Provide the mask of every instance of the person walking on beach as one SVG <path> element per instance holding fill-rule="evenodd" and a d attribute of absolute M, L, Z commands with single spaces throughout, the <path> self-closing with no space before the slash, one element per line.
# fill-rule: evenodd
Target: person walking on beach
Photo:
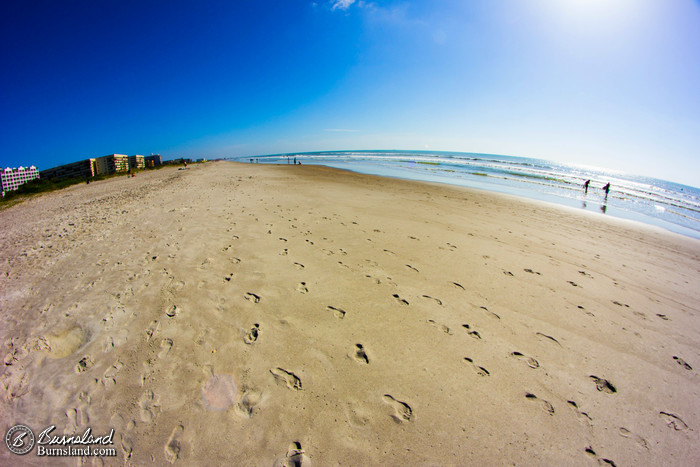
<path fill-rule="evenodd" d="M 587 194 L 588 189 L 590 182 L 590 180 L 587 180 L 583 185 L 585 194 Z"/>
<path fill-rule="evenodd" d="M 610 188 L 610 183 L 607 183 L 603 188 L 603 189 L 605 192 L 605 199 L 607 200 Z"/>

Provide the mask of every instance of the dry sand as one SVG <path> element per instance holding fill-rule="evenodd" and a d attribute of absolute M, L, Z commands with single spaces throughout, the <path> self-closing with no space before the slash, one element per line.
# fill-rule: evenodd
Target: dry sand
<path fill-rule="evenodd" d="M 180 170 L 172 168 L 75 187 L 30 200 L 0 212 L 0 333 L 4 362 L 0 379 L 2 434 L 19 422 L 39 431 L 56 424 L 56 433 L 113 432 L 117 458 L 102 458 L 108 464 L 182 463 L 187 465 L 360 464 L 534 464 L 700 465 L 700 241 L 605 216 L 456 187 L 380 178 L 319 167 L 244 165 L 219 161 Z M 93 459 L 63 459 L 13 455 L 2 445 L 0 464 L 91 463 Z"/>

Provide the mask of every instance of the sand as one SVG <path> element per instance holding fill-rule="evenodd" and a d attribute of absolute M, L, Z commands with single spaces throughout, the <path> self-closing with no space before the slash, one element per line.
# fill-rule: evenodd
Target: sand
<path fill-rule="evenodd" d="M 700 241 L 607 216 L 458 187 L 381 178 L 320 167 L 249 165 L 215 161 L 181 170 L 170 168 L 73 187 L 24 202 L 0 212 L 0 336 L 4 361 L 0 378 L 2 434 L 17 423 L 31 427 L 35 434 L 54 424 L 58 434 L 113 433 L 116 458 L 45 458 L 33 452 L 21 457 L 1 446 L 0 464 L 105 464 L 262 465 L 401 464 L 700 465 Z"/>

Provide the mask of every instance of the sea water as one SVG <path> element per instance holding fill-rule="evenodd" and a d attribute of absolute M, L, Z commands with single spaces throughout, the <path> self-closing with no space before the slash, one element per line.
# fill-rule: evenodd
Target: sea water
<path fill-rule="evenodd" d="M 303 164 L 324 165 L 369 174 L 458 185 L 493 191 L 575 207 L 617 217 L 635 220 L 662 227 L 677 233 L 700 238 L 700 189 L 658 179 L 602 169 L 579 166 L 538 159 L 474 153 L 423 151 L 333 151 L 329 152 L 297 153 L 257 156 L 253 158 L 261 163 L 287 164 L 295 159 Z M 248 163 L 251 157 L 239 157 L 232 159 Z M 606 199 L 603 187 L 610 182 L 610 190 Z M 584 192 L 583 185 L 586 180 L 590 180 L 588 192 Z"/>

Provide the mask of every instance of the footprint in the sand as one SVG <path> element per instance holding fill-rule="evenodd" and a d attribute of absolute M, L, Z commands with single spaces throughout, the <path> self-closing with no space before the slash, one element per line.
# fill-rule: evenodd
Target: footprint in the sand
<path fill-rule="evenodd" d="M 488 309 L 487 307 L 483 306 L 482 306 L 479 308 L 487 312 L 488 315 L 500 320 L 500 316 L 497 314 L 489 310 Z"/>
<path fill-rule="evenodd" d="M 176 305 L 170 305 L 166 308 L 165 314 L 169 317 L 175 317 L 180 311 L 179 307 Z"/>
<path fill-rule="evenodd" d="M 452 286 L 453 285 L 463 290 L 465 290 L 464 286 L 463 286 L 460 284 L 456 282 L 452 282 Z"/>
<path fill-rule="evenodd" d="M 575 401 L 571 400 L 567 400 L 567 403 L 575 410 L 578 417 L 584 419 L 588 422 L 592 422 L 592 418 L 587 413 L 580 410 L 578 405 Z"/>
<path fill-rule="evenodd" d="M 261 299 L 261 297 L 256 294 L 249 292 L 247 293 L 246 293 L 244 297 L 245 299 L 254 303 L 259 303 Z"/>
<path fill-rule="evenodd" d="M 86 426 L 89 422 L 89 418 L 86 412 L 82 406 L 77 408 L 72 408 L 66 411 L 66 415 L 70 422 L 74 432 L 75 432 L 82 427 Z"/>
<path fill-rule="evenodd" d="M 403 299 L 397 294 L 393 294 L 393 297 L 400 303 L 404 305 L 409 305 L 409 303 L 407 300 Z"/>
<path fill-rule="evenodd" d="M 531 274 L 541 275 L 541 273 L 528 268 L 527 267 L 524 271 Z"/>
<path fill-rule="evenodd" d="M 254 324 L 250 331 L 244 337 L 244 341 L 247 345 L 251 345 L 255 342 L 256 342 L 258 338 L 261 331 L 259 323 L 254 323 Z"/>
<path fill-rule="evenodd" d="M 648 444 L 646 440 L 639 435 L 621 426 L 618 431 L 621 436 L 635 441 L 638 445 L 644 449 L 649 450 Z"/>
<path fill-rule="evenodd" d="M 473 338 L 476 339 L 481 339 L 481 337 L 480 333 L 475 330 L 472 330 L 470 325 L 468 324 L 462 324 L 462 328 L 463 327 L 468 331 L 468 335 Z"/>
<path fill-rule="evenodd" d="M 363 345 L 361 344 L 356 344 L 355 347 L 355 352 L 354 350 L 353 358 L 357 361 L 365 364 L 369 364 L 369 358 Z"/>
<path fill-rule="evenodd" d="M 554 415 L 555 411 L 555 410 L 551 403 L 543 399 L 538 398 L 535 394 L 529 392 L 525 394 L 525 397 L 530 400 L 536 400 L 540 401 L 542 408 L 550 415 Z"/>
<path fill-rule="evenodd" d="M 302 264 L 297 262 L 294 262 L 294 266 L 298 269 L 300 269 L 300 270 L 305 268 L 306 267 Z"/>
<path fill-rule="evenodd" d="M 278 367 L 269 371 L 273 376 L 275 381 L 278 385 L 283 386 L 289 389 L 297 390 L 302 390 L 302 383 L 299 377 L 298 377 L 293 373 Z"/>
<path fill-rule="evenodd" d="M 246 418 L 252 418 L 255 408 L 260 402 L 262 398 L 262 394 L 260 392 L 250 389 L 243 389 L 240 399 L 236 407 L 238 413 Z"/>
<path fill-rule="evenodd" d="M 184 429 L 183 425 L 178 425 L 172 430 L 171 434 L 166 443 L 164 447 L 164 453 L 166 461 L 172 464 L 178 459 L 181 451 L 181 443 L 179 439 Z"/>
<path fill-rule="evenodd" d="M 405 266 L 410 269 L 416 272 L 418 272 L 420 271 L 416 268 L 408 264 L 405 265 Z"/>
<path fill-rule="evenodd" d="M 310 465 L 310 461 L 302 447 L 301 443 L 297 441 L 290 443 L 285 457 L 279 460 L 275 463 L 275 467 L 304 467 Z"/>
<path fill-rule="evenodd" d="M 438 305 L 442 306 L 443 304 L 443 303 L 440 299 L 432 297 L 428 295 L 422 295 L 423 298 L 429 299 L 435 301 Z"/>
<path fill-rule="evenodd" d="M 288 248 L 287 250 L 286 248 L 282 250 L 279 254 L 279 255 L 284 256 L 288 255 Z"/>
<path fill-rule="evenodd" d="M 618 391 L 615 387 L 611 382 L 606 379 L 600 378 L 594 375 L 588 376 L 595 382 L 597 390 L 603 392 L 610 394 L 616 393 Z"/>
<path fill-rule="evenodd" d="M 513 351 L 510 355 L 526 362 L 530 367 L 534 369 L 539 367 L 539 364 L 537 360 L 518 351 Z"/>
<path fill-rule="evenodd" d="M 411 407 L 405 402 L 399 400 L 388 394 L 383 395 L 383 401 L 389 405 L 394 409 L 394 413 L 391 414 L 392 419 L 396 422 L 399 423 L 407 422 L 411 420 L 413 416 L 413 411 Z"/>
<path fill-rule="evenodd" d="M 88 370 L 93 366 L 93 362 L 92 358 L 88 355 L 89 356 L 84 356 L 77 364 L 75 368 L 75 369 L 77 373 L 81 373 Z"/>
<path fill-rule="evenodd" d="M 662 411 L 658 413 L 664 418 L 664 419 L 668 427 L 672 428 L 677 431 L 684 431 L 688 429 L 688 425 L 678 416 L 672 413 Z"/>
<path fill-rule="evenodd" d="M 540 332 L 536 332 L 536 335 L 539 337 L 547 339 L 547 340 L 555 343 L 560 346 L 562 346 L 561 345 L 558 340 L 551 336 L 544 334 Z"/>
<path fill-rule="evenodd" d="M 233 277 L 233 273 L 229 273 L 228 275 L 224 276 L 224 280 L 225 282 L 229 282 L 231 281 Z"/>
<path fill-rule="evenodd" d="M 691 370 L 693 369 L 689 364 L 679 357 L 677 356 L 673 356 L 673 359 L 682 367 L 687 370 Z"/>
<path fill-rule="evenodd" d="M 331 306 L 327 306 L 327 309 L 333 311 L 335 317 L 340 319 L 344 319 L 346 312 L 347 311 L 342 310 L 342 309 Z"/>
<path fill-rule="evenodd" d="M 591 448 L 593 447 L 589 446 L 585 448 L 585 450 L 586 454 L 590 456 L 591 458 L 596 459 L 597 459 L 599 465 L 608 465 L 613 467 L 617 467 L 616 466 L 615 462 L 609 459 L 605 458 L 598 458 L 596 452 Z"/>
<path fill-rule="evenodd" d="M 306 287 L 306 282 L 300 282 L 297 286 L 296 290 L 301 293 L 305 293 L 304 294 L 309 292 L 307 285 Z"/>
<path fill-rule="evenodd" d="M 472 367 L 475 372 L 480 376 L 490 376 L 490 372 L 483 367 L 480 366 L 474 363 L 473 359 L 469 357 L 464 357 L 464 361 L 471 367 Z"/>
<path fill-rule="evenodd" d="M 657 314 L 655 315 L 662 319 L 667 321 L 670 320 L 667 316 L 668 315 L 662 314 Z"/>
<path fill-rule="evenodd" d="M 120 443 L 123 455 L 123 459 L 126 461 L 130 459 L 132 455 L 133 449 L 133 441 L 131 437 L 122 433 L 120 436 Z"/>
<path fill-rule="evenodd" d="M 146 335 L 146 340 L 149 341 L 157 330 L 159 329 L 159 323 L 157 320 L 153 320 L 145 331 Z"/>
<path fill-rule="evenodd" d="M 108 387 L 116 385 L 116 377 L 119 372 L 123 366 L 123 363 L 117 360 L 114 364 L 107 369 L 103 375 L 102 382 L 103 386 Z"/>
<path fill-rule="evenodd" d="M 158 354 L 158 358 L 162 359 L 166 357 L 170 351 L 173 345 L 173 340 L 169 338 L 163 338 L 161 341 L 160 346 L 161 350 Z"/>
<path fill-rule="evenodd" d="M 449 327 L 445 325 L 438 323 L 431 319 L 426 322 L 439 329 L 446 334 L 451 335 L 452 333 Z"/>
<path fill-rule="evenodd" d="M 140 415 L 141 421 L 147 423 L 151 423 L 155 418 L 157 414 L 160 410 L 159 399 L 152 390 L 148 390 L 144 392 L 139 400 Z"/>

